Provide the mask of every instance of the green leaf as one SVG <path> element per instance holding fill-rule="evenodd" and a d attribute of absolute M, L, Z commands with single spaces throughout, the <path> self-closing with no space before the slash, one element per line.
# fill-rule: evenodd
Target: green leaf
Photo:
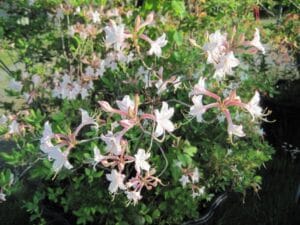
<path fill-rule="evenodd" d="M 174 11 L 176 15 L 182 17 L 180 18 L 184 17 L 184 16 L 186 13 L 184 1 L 178 0 L 173 0 L 171 3 L 171 7 L 173 11 Z"/>

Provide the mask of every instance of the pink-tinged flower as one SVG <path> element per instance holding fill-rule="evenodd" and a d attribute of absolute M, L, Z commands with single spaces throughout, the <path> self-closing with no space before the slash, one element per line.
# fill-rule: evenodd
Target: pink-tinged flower
<path fill-rule="evenodd" d="M 135 104 L 133 100 L 131 100 L 130 96 L 126 95 L 125 95 L 122 100 L 122 101 L 117 100 L 116 102 L 119 109 L 123 112 L 127 114 L 128 114 L 134 110 Z"/>
<path fill-rule="evenodd" d="M 179 181 L 182 185 L 184 188 L 189 182 L 190 184 L 190 180 L 188 176 L 186 175 L 182 175 L 182 176 L 179 180 Z"/>
<path fill-rule="evenodd" d="M 204 95 L 209 96 L 217 100 L 218 102 L 220 99 L 220 97 L 214 93 L 213 93 L 209 91 L 205 88 L 205 82 L 206 78 L 202 77 L 200 77 L 198 83 L 194 86 L 192 91 L 189 93 L 189 97 L 190 97 L 194 95 Z"/>
<path fill-rule="evenodd" d="M 203 115 L 206 111 L 206 107 L 202 104 L 202 100 L 203 96 L 201 95 L 197 96 L 193 96 L 192 99 L 192 100 L 194 104 L 190 109 L 190 110 L 189 114 L 196 117 L 197 118 L 197 122 L 201 122 L 203 121 L 203 117 L 202 117 Z"/>
<path fill-rule="evenodd" d="M 208 54 L 207 63 L 217 64 L 220 60 L 220 59 L 225 53 L 226 49 L 228 45 L 227 40 L 227 34 L 222 35 L 220 31 L 218 29 L 216 32 L 209 35 L 209 42 L 204 45 L 203 48 L 207 53 Z"/>
<path fill-rule="evenodd" d="M 104 157 L 100 152 L 99 148 L 96 146 L 93 148 L 94 157 L 93 158 L 93 167 L 95 170 L 96 165 L 100 163 L 101 161 L 105 159 L 105 155 Z"/>
<path fill-rule="evenodd" d="M 262 51 L 263 54 L 265 54 L 265 49 L 261 42 L 260 41 L 260 36 L 259 29 L 257 28 L 255 28 L 255 32 L 253 40 L 248 43 L 253 46 L 259 50 Z"/>
<path fill-rule="evenodd" d="M 263 114 L 263 110 L 262 109 L 259 105 L 260 100 L 260 96 L 258 92 L 259 91 L 255 91 L 255 93 L 251 100 L 245 106 L 245 107 L 249 112 L 252 116 L 252 120 L 254 120 L 256 118 L 261 118 L 266 114 Z"/>
<path fill-rule="evenodd" d="M 106 112 L 110 112 L 108 113 L 114 112 L 114 110 L 111 106 L 107 101 L 98 101 L 98 102 L 103 110 Z"/>
<path fill-rule="evenodd" d="M 52 168 L 56 173 L 59 172 L 64 166 L 67 169 L 72 169 L 73 167 L 68 160 L 67 155 L 61 151 L 59 147 L 55 146 L 48 152 L 48 156 L 49 158 L 54 160 L 54 162 Z"/>
<path fill-rule="evenodd" d="M 129 202 L 133 202 L 133 205 L 135 205 L 139 202 L 138 201 L 142 199 L 142 197 L 140 191 L 127 191 L 125 192 L 127 197 L 127 200 L 128 198 Z"/>
<path fill-rule="evenodd" d="M 236 125 L 232 123 L 230 123 L 229 122 L 227 131 L 230 137 L 233 135 L 235 135 L 239 137 L 244 137 L 246 135 L 243 131 L 243 126 L 241 125 Z"/>
<path fill-rule="evenodd" d="M 20 133 L 20 124 L 15 120 L 14 119 L 8 127 L 9 129 L 8 133 L 11 134 L 16 134 Z"/>
<path fill-rule="evenodd" d="M 215 66 L 216 72 L 215 70 L 214 77 L 218 80 L 223 80 L 226 74 L 232 75 L 233 73 L 233 72 L 232 68 L 237 67 L 239 64 L 239 60 L 236 58 L 235 57 L 232 51 L 230 51 L 230 52 L 220 58 L 220 62 L 217 64 Z"/>
<path fill-rule="evenodd" d="M 158 57 L 160 57 L 162 53 L 162 52 L 161 48 L 165 46 L 166 45 L 168 41 L 166 39 L 166 35 L 164 32 L 163 35 L 158 38 L 157 40 L 153 41 L 149 39 L 148 38 L 150 45 L 151 43 L 151 47 L 149 51 L 148 52 L 149 55 L 153 55 L 153 54 L 157 56 Z"/>
<path fill-rule="evenodd" d="M 125 175 L 121 173 L 117 172 L 117 170 L 113 169 L 111 172 L 111 174 L 106 174 L 106 179 L 111 182 L 110 183 L 109 188 L 108 188 L 110 193 L 115 193 L 119 190 L 117 189 L 125 190 L 126 188 L 125 184 L 124 186 L 124 181 Z"/>
<path fill-rule="evenodd" d="M 144 149 L 138 149 L 137 155 L 136 153 L 135 156 L 135 168 L 138 173 L 142 172 L 140 171 L 142 170 L 149 171 L 150 169 L 150 164 L 145 160 L 148 160 L 150 157 L 150 153 L 146 153 Z"/>
<path fill-rule="evenodd" d="M 170 120 L 174 113 L 174 108 L 168 108 L 168 104 L 165 102 L 163 102 L 162 105 L 161 111 L 156 110 L 154 111 L 155 115 L 155 120 L 157 123 L 157 124 L 155 132 L 155 136 L 158 137 L 164 134 L 165 132 L 165 130 L 169 132 L 173 132 L 175 128 L 173 123 Z"/>
<path fill-rule="evenodd" d="M 136 120 L 122 119 L 124 120 L 119 121 L 119 124 L 127 130 L 128 130 L 135 126 L 136 124 Z"/>
<path fill-rule="evenodd" d="M 124 43 L 126 36 L 124 32 L 125 26 L 124 24 L 116 25 L 117 24 L 113 21 L 109 21 L 111 22 L 110 25 L 105 27 L 104 30 L 106 34 L 105 39 L 105 45 L 109 47 L 113 45 L 116 50 L 117 50 L 121 49 L 124 44 Z"/>
<path fill-rule="evenodd" d="M 123 151 L 122 148 L 121 143 L 122 137 L 124 133 L 122 132 L 118 132 L 115 134 L 113 134 L 110 130 L 107 135 L 101 135 L 101 138 L 106 144 L 107 145 L 105 149 L 106 149 L 106 151 L 111 153 L 115 155 L 121 155 Z"/>
<path fill-rule="evenodd" d="M 79 109 L 81 112 L 81 125 L 79 126 L 93 125 L 93 124 L 97 127 L 99 126 L 93 118 L 89 116 L 88 112 L 86 110 L 80 109 Z"/>

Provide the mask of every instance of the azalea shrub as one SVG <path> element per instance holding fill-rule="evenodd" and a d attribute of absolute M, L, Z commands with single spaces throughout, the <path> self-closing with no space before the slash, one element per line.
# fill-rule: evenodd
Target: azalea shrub
<path fill-rule="evenodd" d="M 215 13 L 210 3 L 203 1 L 203 10 L 207 14 L 195 15 L 187 2 L 181 1 L 144 1 L 140 7 L 135 7 L 134 1 L 121 2 L 91 1 L 38 1 L 0 2 L 9 16 L 0 20 L 3 28 L 2 48 L 17 51 L 18 59 L 24 66 L 19 70 L 5 69 L 12 79 L 6 90 L 7 94 L 22 99 L 23 103 L 6 111 L 0 118 L 0 132 L 5 139 L 14 141 L 16 145 L 10 152 L 1 152 L 1 157 L 5 163 L 0 172 L 0 200 L 5 204 L 15 192 L 22 190 L 27 194 L 23 207 L 31 214 L 30 220 L 38 224 L 56 223 L 60 219 L 79 224 L 180 224 L 185 221 L 201 217 L 203 211 L 215 197 L 228 190 L 246 194 L 246 190 L 251 188 L 256 192 L 260 190 L 261 178 L 256 172 L 267 161 L 271 159 L 272 149 L 264 139 L 264 132 L 260 126 L 262 121 L 271 122 L 266 119 L 271 112 L 260 105 L 260 97 L 274 94 L 274 85 L 279 78 L 268 75 L 273 67 L 265 67 L 264 63 L 273 47 L 263 38 L 264 30 L 252 16 L 252 8 L 241 4 L 237 6 L 245 12 L 242 19 L 248 22 L 241 26 L 225 17 L 220 16 L 221 21 L 208 21 Z"/>

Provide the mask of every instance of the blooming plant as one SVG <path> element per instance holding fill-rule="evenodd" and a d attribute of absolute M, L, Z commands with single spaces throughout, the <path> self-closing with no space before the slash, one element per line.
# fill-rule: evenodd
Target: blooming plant
<path fill-rule="evenodd" d="M 28 14 L 29 24 L 19 24 L 21 34 L 23 27 L 34 26 L 30 40 L 25 41 L 16 34 L 18 42 L 7 35 L 6 41 L 13 43 L 20 59 L 26 66 L 20 70 L 8 71 L 12 78 L 6 93 L 22 98 L 24 102 L 19 110 L 9 110 L 0 117 L 0 131 L 4 138 L 13 140 L 17 144 L 11 153 L 0 153 L 7 166 L 0 174 L 0 202 L 9 201 L 9 196 L 19 184 L 30 186 L 37 182 L 34 193 L 30 193 L 32 200 L 26 201 L 24 206 L 31 215 L 31 219 L 43 225 L 56 213 L 72 215 L 70 221 L 80 224 L 173 224 L 180 223 L 186 219 L 200 217 L 199 210 L 219 192 L 230 190 L 245 193 L 246 189 L 252 187 L 257 191 L 261 180 L 255 171 L 271 157 L 272 149 L 264 140 L 260 124 L 270 112 L 260 107 L 260 95 L 273 89 L 261 83 L 264 78 L 257 79 L 247 64 L 257 55 L 263 56 L 268 54 L 259 29 L 254 25 L 250 35 L 243 33 L 243 29 L 232 25 L 227 34 L 218 27 L 209 35 L 199 33 L 200 27 L 195 26 L 191 31 L 184 29 L 185 21 L 179 22 L 173 18 L 195 19 L 186 14 L 184 1 L 172 1 L 170 9 L 167 2 L 160 7 L 148 0 L 142 8 L 135 8 L 132 3 L 123 6 L 103 1 L 93 4 L 88 1 L 37 1 L 10 2 L 11 8 L 19 9 L 26 6 L 32 17 Z M 33 14 L 42 10 L 47 16 L 41 24 Z M 50 203 L 57 206 L 52 214 L 43 213 Z"/>

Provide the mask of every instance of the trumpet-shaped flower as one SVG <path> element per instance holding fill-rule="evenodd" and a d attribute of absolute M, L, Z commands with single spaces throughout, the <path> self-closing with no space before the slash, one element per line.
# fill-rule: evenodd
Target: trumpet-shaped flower
<path fill-rule="evenodd" d="M 189 182 L 190 184 L 190 180 L 188 176 L 186 175 L 182 175 L 182 176 L 179 180 L 179 181 L 182 185 L 184 188 Z"/>
<path fill-rule="evenodd" d="M 209 35 L 209 42 L 204 45 L 203 48 L 207 53 L 208 57 L 207 59 L 207 63 L 217 64 L 220 60 L 220 58 L 224 55 L 228 44 L 227 41 L 227 34 L 221 34 L 220 30 L 217 30 L 216 32 Z"/>
<path fill-rule="evenodd" d="M 245 107 L 249 112 L 252 116 L 253 120 L 257 117 L 260 118 L 264 115 L 262 111 L 262 109 L 259 105 L 260 100 L 260 96 L 258 92 L 259 91 L 255 91 L 255 93 L 251 100 L 245 105 Z"/>
<path fill-rule="evenodd" d="M 16 134 L 20 133 L 20 124 L 15 120 L 14 119 L 8 127 L 9 129 L 8 133 L 11 134 Z"/>
<path fill-rule="evenodd" d="M 135 153 L 135 168 L 138 173 L 140 173 L 142 169 L 143 170 L 148 171 L 150 170 L 150 166 L 148 162 L 145 160 L 148 160 L 150 157 L 150 153 L 146 153 L 144 149 L 139 149 L 137 153 L 136 155 Z"/>
<path fill-rule="evenodd" d="M 68 169 L 72 169 L 73 167 L 68 160 L 67 155 L 61 151 L 59 147 L 55 146 L 54 147 L 53 146 L 49 152 L 48 151 L 48 156 L 49 158 L 54 160 L 54 162 L 52 168 L 56 173 L 58 172 L 64 167 Z"/>
<path fill-rule="evenodd" d="M 197 96 L 193 96 L 192 99 L 192 100 L 194 104 L 190 109 L 190 110 L 189 114 L 196 117 L 197 118 L 197 122 L 201 122 L 203 121 L 203 117 L 202 117 L 203 115 L 206 111 L 206 107 L 202 104 L 202 100 L 203 96 L 201 95 Z"/>
<path fill-rule="evenodd" d="M 123 133 L 119 132 L 115 134 L 113 134 L 110 130 L 107 135 L 101 135 L 101 139 L 105 142 L 107 146 L 106 147 L 106 151 L 111 153 L 115 155 L 120 155 L 122 152 L 121 140 L 122 140 Z"/>
<path fill-rule="evenodd" d="M 127 191 L 125 192 L 127 197 L 129 201 L 129 202 L 133 202 L 133 205 L 135 205 L 139 202 L 138 201 L 142 199 L 142 197 L 140 191 Z"/>
<path fill-rule="evenodd" d="M 216 70 L 214 74 L 214 77 L 218 80 L 222 80 L 225 76 L 227 74 L 232 75 L 233 73 L 232 67 L 233 68 L 239 65 L 239 60 L 236 58 L 235 57 L 232 51 L 230 51 L 230 52 L 220 58 L 220 62 L 219 63 L 215 65 Z"/>
<path fill-rule="evenodd" d="M 255 31 L 253 40 L 249 42 L 250 44 L 251 45 L 258 49 L 259 50 L 264 54 L 265 54 L 265 49 L 261 42 L 260 41 L 260 33 L 258 28 L 255 28 Z"/>
<path fill-rule="evenodd" d="M 243 131 L 243 126 L 241 125 L 236 125 L 232 123 L 230 123 L 229 122 L 227 131 L 229 135 L 230 136 L 235 135 L 239 137 L 244 137 L 245 135 L 245 133 Z"/>
<path fill-rule="evenodd" d="M 157 56 L 158 57 L 160 57 L 162 53 L 162 52 L 161 48 L 165 46 L 166 45 L 168 41 L 166 39 L 166 35 L 164 32 L 163 35 L 158 38 L 156 39 L 158 40 L 153 41 L 149 39 L 151 46 L 150 50 L 148 52 L 149 55 L 153 55 L 153 54 Z"/>
<path fill-rule="evenodd" d="M 154 111 L 155 115 L 155 119 L 157 123 L 156 129 L 155 132 L 155 136 L 158 137 L 164 134 L 165 132 L 165 130 L 169 132 L 170 132 L 174 131 L 175 128 L 173 123 L 170 120 L 174 113 L 174 108 L 168 108 L 168 104 L 165 102 L 163 102 L 162 105 L 161 111 L 156 110 Z"/>
<path fill-rule="evenodd" d="M 110 183 L 108 190 L 109 188 L 110 193 L 115 193 L 119 190 L 117 189 L 125 190 L 126 188 L 125 184 L 124 186 L 124 181 L 125 175 L 121 173 L 120 173 L 115 169 L 113 169 L 110 174 L 106 174 L 106 179 L 111 182 Z"/>
<path fill-rule="evenodd" d="M 124 41 L 126 37 L 125 32 L 124 34 L 125 25 L 123 24 L 118 25 L 113 21 L 112 20 L 110 26 L 106 26 L 104 29 L 106 35 L 105 40 L 105 45 L 109 47 L 113 45 L 116 50 L 119 50 L 124 45 Z"/>
<path fill-rule="evenodd" d="M 93 149 L 94 156 L 93 161 L 97 164 L 101 162 L 104 158 L 104 157 L 100 152 L 99 148 L 98 148 L 96 145 Z"/>
<path fill-rule="evenodd" d="M 133 100 L 131 100 L 130 96 L 127 95 L 123 97 L 122 101 L 117 100 L 116 102 L 119 109 L 123 112 L 127 114 L 131 111 L 133 111 L 133 110 L 135 106 L 135 104 Z"/>

